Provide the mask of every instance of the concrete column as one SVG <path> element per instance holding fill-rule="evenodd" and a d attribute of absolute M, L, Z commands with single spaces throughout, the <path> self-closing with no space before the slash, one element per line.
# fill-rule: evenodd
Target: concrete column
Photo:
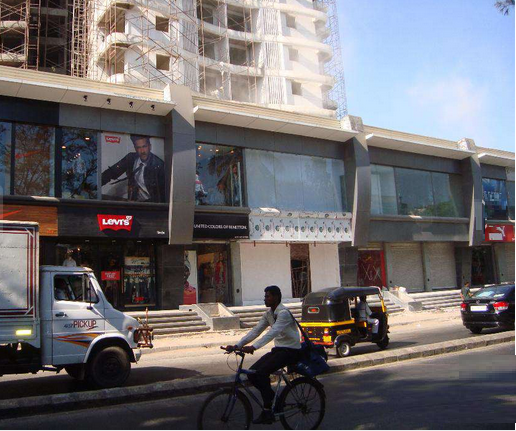
<path fill-rule="evenodd" d="M 230 242 L 231 268 L 232 272 L 233 300 L 235 306 L 239 306 L 243 305 L 242 280 L 241 250 L 240 243 L 236 242 Z"/>
<path fill-rule="evenodd" d="M 469 230 L 469 245 L 480 245 L 483 240 L 483 226 L 482 201 L 483 197 L 482 182 L 482 174 L 479 160 L 477 154 L 475 154 L 461 161 L 461 169 L 463 185 L 462 191 L 463 193 L 463 203 L 466 215 L 470 219 Z M 471 139 L 463 139 L 459 142 L 459 146 L 471 150 L 476 150 L 475 142 Z"/>
<path fill-rule="evenodd" d="M 431 280 L 431 273 L 430 254 L 428 248 L 428 244 L 426 243 L 422 243 L 422 260 L 423 268 L 424 286 L 424 290 L 427 291 L 432 291 Z"/>
<path fill-rule="evenodd" d="M 191 90 L 183 86 L 172 85 L 167 89 L 170 99 L 176 102 L 176 106 L 169 117 L 168 133 L 165 140 L 166 171 L 170 178 L 169 231 L 169 244 L 191 244 L 193 236 L 193 226 L 195 206 L 195 178 L 196 166 L 195 123 Z"/>
<path fill-rule="evenodd" d="M 163 245 L 158 248 L 158 260 L 160 261 L 158 277 L 160 281 L 161 288 L 158 292 L 158 304 L 161 309 L 178 309 L 179 305 L 183 304 L 184 278 L 185 271 L 184 254 L 184 247 L 179 245 Z"/>
<path fill-rule="evenodd" d="M 339 245 L 339 261 L 341 282 L 341 286 L 357 286 L 358 259 L 358 248 L 349 246 Z"/>
<path fill-rule="evenodd" d="M 346 184 L 346 193 L 348 210 L 352 211 L 352 246 L 366 246 L 368 242 L 371 200 L 371 172 L 367 142 L 363 132 L 345 143 L 344 156 Z"/>

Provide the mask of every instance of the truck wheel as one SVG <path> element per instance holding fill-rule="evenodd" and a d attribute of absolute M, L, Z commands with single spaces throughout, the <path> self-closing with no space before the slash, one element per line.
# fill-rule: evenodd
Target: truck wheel
<path fill-rule="evenodd" d="M 129 356 L 125 350 L 117 346 L 112 346 L 103 349 L 95 354 L 92 360 L 89 368 L 88 377 L 91 383 L 96 386 L 102 388 L 108 388 L 122 385 L 127 379 L 130 373 L 131 366 Z"/>
<path fill-rule="evenodd" d="M 70 365 L 65 367 L 65 370 L 70 377 L 77 380 L 83 380 L 84 378 L 83 368 L 83 364 L 73 364 L 75 365 Z"/>

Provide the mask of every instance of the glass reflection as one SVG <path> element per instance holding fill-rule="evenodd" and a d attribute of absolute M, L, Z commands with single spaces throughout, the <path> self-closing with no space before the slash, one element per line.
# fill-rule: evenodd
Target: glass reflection
<path fill-rule="evenodd" d="M 6 195 L 10 195 L 10 190 L 11 160 L 11 123 L 0 122 L 0 196 Z"/>

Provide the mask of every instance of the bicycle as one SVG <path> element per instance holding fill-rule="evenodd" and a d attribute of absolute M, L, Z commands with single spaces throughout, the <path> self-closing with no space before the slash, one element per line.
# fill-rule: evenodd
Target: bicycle
<path fill-rule="evenodd" d="M 273 409 L 275 421 L 280 420 L 284 429 L 317 429 L 323 419 L 325 412 L 325 394 L 323 385 L 317 379 L 302 376 L 290 379 L 293 374 L 282 369 L 272 374 L 278 377 L 273 404 Z M 226 354 L 233 353 L 240 358 L 232 387 L 221 389 L 211 394 L 204 402 L 198 414 L 197 423 L 198 429 L 249 429 L 253 415 L 253 409 L 249 397 L 263 410 L 263 405 L 257 397 L 242 382 L 241 375 L 248 375 L 254 373 L 254 370 L 243 369 L 245 353 L 236 348 L 233 352 L 226 352 Z M 285 385 L 284 389 L 279 393 L 282 381 Z"/>

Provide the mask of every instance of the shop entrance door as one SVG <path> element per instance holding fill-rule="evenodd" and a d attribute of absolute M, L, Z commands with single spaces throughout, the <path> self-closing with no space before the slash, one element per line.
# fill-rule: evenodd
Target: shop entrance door
<path fill-rule="evenodd" d="M 100 284 L 107 299 L 114 308 L 119 309 L 123 307 L 122 296 L 122 267 L 121 260 L 123 255 L 122 252 L 122 245 L 112 244 L 101 244 L 99 247 Z"/>
<path fill-rule="evenodd" d="M 472 286 L 480 286 L 488 284 L 494 284 L 496 283 L 493 258 L 493 251 L 491 246 L 485 246 L 481 247 L 472 247 L 472 265 L 471 282 Z"/>
<path fill-rule="evenodd" d="M 292 298 L 302 298 L 311 292 L 311 282 L 309 261 L 309 248 L 308 244 L 290 244 L 291 277 L 292 289 Z"/>
<path fill-rule="evenodd" d="M 232 305 L 232 295 L 229 286 L 229 277 L 228 268 L 229 256 L 227 244 L 203 244 L 198 247 L 197 257 L 199 300 L 202 303 L 212 303 L 219 302 L 225 305 Z"/>
<path fill-rule="evenodd" d="M 384 255 L 383 251 L 379 250 L 363 250 L 359 251 L 358 260 L 358 272 L 357 276 L 358 286 L 373 286 L 382 287 L 386 286 Z"/>

